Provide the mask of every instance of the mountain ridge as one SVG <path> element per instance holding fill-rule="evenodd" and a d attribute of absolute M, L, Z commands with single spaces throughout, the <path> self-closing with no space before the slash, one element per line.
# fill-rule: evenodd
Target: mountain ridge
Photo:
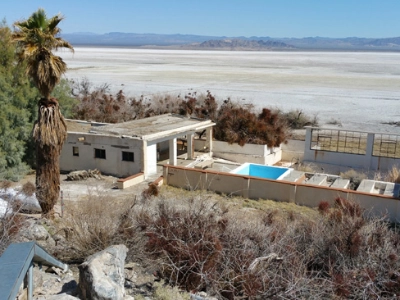
<path fill-rule="evenodd" d="M 400 51 L 400 37 L 374 38 L 346 37 L 342 38 L 312 37 L 296 38 L 274 38 L 267 36 L 260 37 L 254 36 L 248 37 L 206 36 L 190 34 L 166 34 L 111 32 L 103 34 L 98 34 L 87 32 L 79 32 L 77 33 L 69 33 L 60 35 L 65 39 L 69 41 L 72 45 L 113 46 L 140 47 L 144 48 L 161 47 L 176 49 L 221 50 L 296 50 L 354 50 L 377 51 Z"/>

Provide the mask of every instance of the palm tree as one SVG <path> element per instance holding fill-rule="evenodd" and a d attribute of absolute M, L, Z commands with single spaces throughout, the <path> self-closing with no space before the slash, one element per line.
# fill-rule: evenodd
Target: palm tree
<path fill-rule="evenodd" d="M 16 42 L 18 58 L 20 62 L 25 62 L 26 72 L 38 89 L 42 97 L 38 102 L 38 118 L 34 125 L 33 131 L 33 135 L 36 145 L 36 194 L 44 215 L 51 213 L 56 202 L 59 196 L 60 187 L 59 160 L 60 153 L 67 134 L 67 128 L 63 117 L 60 111 L 57 99 L 50 97 L 51 93 L 63 74 L 68 69 L 62 58 L 53 54 L 52 51 L 63 47 L 74 51 L 72 46 L 69 43 L 58 36 L 61 30 L 57 25 L 64 19 L 60 14 L 48 19 L 45 12 L 42 8 L 37 10 L 28 19 L 14 23 L 13 41 Z"/>

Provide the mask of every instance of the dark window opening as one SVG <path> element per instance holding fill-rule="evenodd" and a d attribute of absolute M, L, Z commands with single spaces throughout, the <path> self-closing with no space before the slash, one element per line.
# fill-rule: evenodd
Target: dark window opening
<path fill-rule="evenodd" d="M 106 159 L 106 151 L 103 149 L 96 149 L 95 147 L 94 151 L 95 149 L 95 158 Z"/>
<path fill-rule="evenodd" d="M 73 147 L 73 156 L 79 156 L 79 147 Z"/>
<path fill-rule="evenodd" d="M 132 152 L 127 152 L 123 151 L 122 154 L 122 160 L 125 161 L 129 161 L 133 162 L 134 160 L 134 153 Z"/>

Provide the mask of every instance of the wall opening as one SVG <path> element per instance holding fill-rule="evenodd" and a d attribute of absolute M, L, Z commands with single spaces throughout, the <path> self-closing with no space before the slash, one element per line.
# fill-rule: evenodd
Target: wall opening
<path fill-rule="evenodd" d="M 95 150 L 95 158 L 104 159 L 106 159 L 106 150 L 102 149 L 98 149 L 97 148 L 93 149 Z"/>
<path fill-rule="evenodd" d="M 122 151 L 122 161 L 125 161 L 134 162 L 134 154 L 135 153 L 131 152 Z"/>

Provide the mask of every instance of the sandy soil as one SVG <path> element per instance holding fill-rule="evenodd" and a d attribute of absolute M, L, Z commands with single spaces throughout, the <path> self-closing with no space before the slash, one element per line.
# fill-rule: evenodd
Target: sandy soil
<path fill-rule="evenodd" d="M 150 50 L 119 48 L 92 48 L 76 47 L 75 54 L 64 52 L 59 53 L 69 65 L 68 78 L 78 80 L 86 77 L 97 86 L 109 82 L 112 91 L 123 90 L 127 95 L 137 97 L 144 94 L 149 100 L 156 93 L 183 94 L 194 91 L 204 93 L 209 90 L 221 100 L 228 97 L 241 102 L 285 110 L 300 109 L 309 114 L 318 116 L 322 124 L 336 121 L 347 129 L 383 132 L 400 133 L 400 128 L 392 125 L 385 125 L 381 122 L 400 122 L 400 53 L 330 52 L 240 52 L 218 51 L 162 50 Z"/>

